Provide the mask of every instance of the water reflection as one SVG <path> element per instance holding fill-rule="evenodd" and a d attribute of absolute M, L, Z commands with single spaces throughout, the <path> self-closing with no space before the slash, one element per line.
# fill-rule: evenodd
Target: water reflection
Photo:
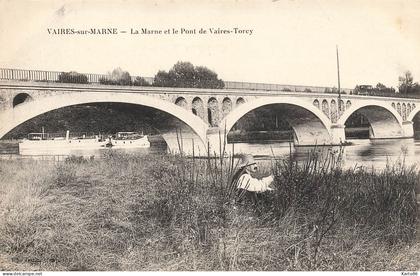
<path fill-rule="evenodd" d="M 393 165 L 403 161 L 407 166 L 415 165 L 419 165 L 420 144 L 420 140 L 408 139 L 386 139 L 382 140 L 357 139 L 348 141 L 353 144 L 342 147 L 343 155 L 343 164 L 345 168 L 352 168 L 358 166 L 380 169 L 385 168 L 387 164 Z M 247 143 L 235 144 L 235 152 L 250 153 L 254 154 L 258 160 L 267 160 L 274 157 L 279 158 L 286 158 L 291 154 L 296 160 L 301 161 L 307 159 L 310 152 L 316 150 L 328 155 L 328 152 L 337 152 L 341 149 L 338 147 L 295 147 L 288 143 L 249 144 Z"/>
<path fill-rule="evenodd" d="M 97 158 L 100 158 L 109 151 L 111 150 L 119 152 L 142 154 L 146 154 L 151 153 L 153 154 L 158 153 L 162 153 L 166 152 L 166 148 L 161 146 L 160 147 L 140 148 L 126 148 L 112 149 L 108 148 L 90 149 L 62 149 L 58 148 L 52 149 L 30 149 L 32 150 L 27 149 L 20 152 L 20 156 L 42 156 L 61 155 L 65 156 L 72 155 L 88 157 L 93 156 Z"/>

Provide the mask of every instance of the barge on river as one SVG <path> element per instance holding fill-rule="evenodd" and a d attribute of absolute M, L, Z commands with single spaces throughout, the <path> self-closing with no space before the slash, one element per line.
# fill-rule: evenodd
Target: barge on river
<path fill-rule="evenodd" d="M 106 143 L 106 147 L 119 148 L 148 148 L 150 147 L 150 143 L 147 136 L 136 132 L 117 132 L 115 136 L 114 137 L 110 137 L 108 143 Z"/>
<path fill-rule="evenodd" d="M 23 139 L 19 144 L 19 154 L 29 150 L 50 150 L 61 149 L 65 150 L 92 149 L 99 149 L 105 146 L 107 142 L 105 138 L 104 140 L 100 135 L 96 135 L 92 136 L 82 135 L 70 138 L 69 131 L 67 131 L 65 137 L 47 133 L 29 133 L 26 139 Z"/>

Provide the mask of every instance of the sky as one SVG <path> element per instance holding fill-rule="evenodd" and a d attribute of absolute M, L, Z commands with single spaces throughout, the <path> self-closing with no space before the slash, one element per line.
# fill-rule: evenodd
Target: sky
<path fill-rule="evenodd" d="M 178 61 L 188 61 L 198 66 L 205 66 L 215 71 L 222 80 L 320 86 L 337 86 L 336 44 L 339 50 L 341 87 L 352 88 L 359 83 L 375 85 L 379 82 L 395 88 L 398 84 L 398 77 L 406 70 L 411 71 L 416 82 L 420 80 L 420 1 L 415 0 L 393 1 L 386 0 L 357 1 L 286 0 L 270 1 L 152 1 L 106 0 L 60 1 L 0 0 L 0 67 L 60 71 L 74 71 L 88 73 L 106 73 L 117 67 L 139 76 L 152 77 L 160 70 L 168 70 Z M 53 35 L 47 31 L 60 28 L 72 28 L 76 30 L 89 30 L 93 28 L 116 28 L 118 32 L 127 31 L 113 35 Z M 252 34 L 211 34 L 209 28 L 229 30 L 235 29 L 252 30 Z M 169 29 L 170 34 L 131 34 L 131 29 L 139 31 L 143 28 L 165 31 Z M 181 29 L 196 30 L 195 34 L 180 33 Z M 205 34 L 198 33 L 201 28 L 205 30 Z"/>

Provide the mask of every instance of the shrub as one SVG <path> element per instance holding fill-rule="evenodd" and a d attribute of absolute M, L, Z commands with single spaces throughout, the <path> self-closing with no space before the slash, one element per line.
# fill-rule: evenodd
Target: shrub
<path fill-rule="evenodd" d="M 88 79 L 86 75 L 72 71 L 70 72 L 63 72 L 59 74 L 58 78 L 58 82 L 63 83 L 75 83 L 86 84 L 88 83 Z"/>
<path fill-rule="evenodd" d="M 151 84 L 142 77 L 136 77 L 136 78 L 133 83 L 134 86 L 151 86 Z"/>

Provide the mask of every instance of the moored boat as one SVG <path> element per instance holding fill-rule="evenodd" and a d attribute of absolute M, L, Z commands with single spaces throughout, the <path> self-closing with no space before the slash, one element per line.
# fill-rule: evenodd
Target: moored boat
<path fill-rule="evenodd" d="M 19 144 L 19 153 L 21 154 L 29 150 L 41 150 L 58 149 L 62 150 L 81 149 L 98 149 L 104 146 L 107 142 L 98 135 L 92 136 L 82 135 L 75 137 L 70 138 L 69 131 L 67 131 L 65 137 L 51 134 L 47 133 L 29 133 L 27 138 L 22 140 Z"/>
<path fill-rule="evenodd" d="M 117 132 L 115 136 L 114 137 L 110 137 L 108 142 L 106 143 L 106 147 L 119 148 L 146 148 L 150 147 L 150 143 L 147 136 L 136 132 Z"/>

